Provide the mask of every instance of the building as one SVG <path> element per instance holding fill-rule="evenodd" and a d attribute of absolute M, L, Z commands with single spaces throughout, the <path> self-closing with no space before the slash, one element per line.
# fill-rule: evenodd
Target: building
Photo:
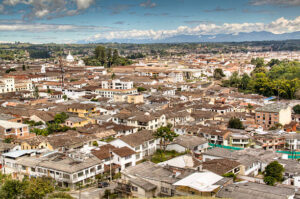
<path fill-rule="evenodd" d="M 145 156 L 148 156 L 152 154 L 156 151 L 157 147 L 158 141 L 154 136 L 152 131 L 147 130 L 143 130 L 136 133 L 130 134 L 131 135 L 122 136 L 110 142 L 110 144 L 118 148 L 126 146 L 136 152 L 136 161 L 142 160 Z"/>
<path fill-rule="evenodd" d="M 292 120 L 291 116 L 292 114 L 292 110 L 290 106 L 286 104 L 276 103 L 271 103 L 273 104 L 268 104 L 264 106 L 260 107 L 255 110 L 255 119 L 256 123 L 264 128 L 269 128 L 275 125 L 275 124 L 279 124 L 284 125 L 289 124 Z"/>
<path fill-rule="evenodd" d="M 0 133 L 1 137 L 6 138 L 12 137 L 20 139 L 23 139 L 34 136 L 34 134 L 31 134 L 29 130 L 29 126 L 26 124 L 19 123 L 15 122 L 11 122 L 3 120 L 0 120 Z"/>
<path fill-rule="evenodd" d="M 114 97 L 114 102 L 125 102 L 129 103 L 136 104 L 144 103 L 144 96 L 142 95 L 137 95 L 139 94 L 134 95 L 120 94 L 114 94 L 113 99 Z"/>
<path fill-rule="evenodd" d="M 55 152 L 46 154 L 41 156 L 35 155 L 36 151 L 34 150 L 23 150 L 19 151 L 9 152 L 2 155 L 2 163 L 4 166 L 1 171 L 5 174 L 12 174 L 13 178 L 21 179 L 25 176 L 30 177 L 50 177 L 54 179 L 59 186 L 73 189 L 77 188 L 78 183 L 81 183 L 82 186 L 90 183 L 95 181 L 95 176 L 99 174 L 104 172 L 104 165 L 101 160 L 92 155 L 82 154 L 77 154 L 76 156 L 73 154 L 66 154 Z"/>
<path fill-rule="evenodd" d="M 14 92 L 15 90 L 15 82 L 14 78 L 10 77 L 6 78 L 1 77 L 3 78 L 0 78 L 0 93 Z"/>

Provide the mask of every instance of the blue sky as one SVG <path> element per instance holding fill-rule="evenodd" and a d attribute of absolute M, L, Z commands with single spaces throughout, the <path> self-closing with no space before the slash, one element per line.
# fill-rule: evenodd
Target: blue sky
<path fill-rule="evenodd" d="M 291 32 L 300 31 L 300 0 L 0 0 L 0 42 L 12 42 L 16 41 L 38 43 L 46 43 L 50 42 L 63 43 L 70 43 L 82 40 L 91 42 L 103 39 L 109 40 L 114 39 L 160 39 L 165 37 L 183 34 L 196 35 L 208 34 L 211 35 L 223 33 L 236 34 L 240 32 L 267 31 L 277 34 Z"/>

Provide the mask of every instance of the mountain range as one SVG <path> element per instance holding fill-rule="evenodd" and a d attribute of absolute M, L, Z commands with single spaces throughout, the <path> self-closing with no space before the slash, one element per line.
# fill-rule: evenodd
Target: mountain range
<path fill-rule="evenodd" d="M 91 42 L 83 40 L 76 42 L 80 44 L 91 43 L 113 43 L 111 42 L 120 43 L 138 43 L 142 44 L 153 43 L 190 43 L 213 42 L 232 42 L 255 41 L 268 41 L 272 40 L 276 41 L 285 40 L 300 39 L 300 31 L 296 32 L 280 34 L 275 34 L 270 32 L 263 31 L 259 32 L 242 33 L 234 34 L 228 34 L 206 35 L 180 35 L 168 37 L 161 39 L 111 39 L 113 40 L 102 39 Z"/>

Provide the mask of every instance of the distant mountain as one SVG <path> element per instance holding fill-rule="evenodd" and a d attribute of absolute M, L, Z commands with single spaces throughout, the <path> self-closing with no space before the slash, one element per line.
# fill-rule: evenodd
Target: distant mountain
<path fill-rule="evenodd" d="M 151 39 L 115 39 L 111 40 L 103 39 L 91 42 L 94 43 L 107 43 L 111 42 L 122 43 L 183 43 L 212 42 L 235 42 L 252 41 L 256 41 L 277 40 L 275 41 L 283 40 L 296 39 L 300 39 L 300 31 L 291 33 L 278 34 L 274 34 L 270 32 L 263 31 L 259 32 L 242 33 L 234 34 L 228 34 L 206 35 L 179 35 L 166 38 L 157 40 Z M 81 44 L 85 43 L 89 43 L 89 42 L 82 40 L 77 42 Z"/>

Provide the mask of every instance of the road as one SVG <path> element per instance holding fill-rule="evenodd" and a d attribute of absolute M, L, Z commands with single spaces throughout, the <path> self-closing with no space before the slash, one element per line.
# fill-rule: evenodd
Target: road
<path fill-rule="evenodd" d="M 109 189 L 113 190 L 116 186 L 116 184 L 112 183 L 109 187 L 105 188 L 100 188 L 92 187 L 84 189 L 81 190 L 81 194 L 78 193 L 80 192 L 78 191 L 74 191 L 68 193 L 73 197 L 77 199 L 98 199 L 100 198 L 100 194 L 103 195 L 104 195 L 104 191 L 107 189 Z M 79 195 L 80 195 L 82 196 L 80 197 Z"/>

